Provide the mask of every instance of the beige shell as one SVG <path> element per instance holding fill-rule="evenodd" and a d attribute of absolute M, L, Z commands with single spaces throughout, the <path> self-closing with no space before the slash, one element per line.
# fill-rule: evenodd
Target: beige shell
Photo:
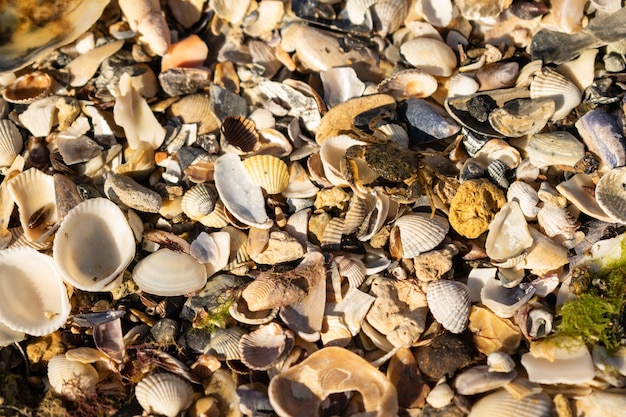
<path fill-rule="evenodd" d="M 448 93 L 448 97 L 462 96 L 471 95 L 477 92 L 480 87 L 480 85 L 474 77 L 468 74 L 464 73 L 458 73 L 450 77 L 447 85 Z"/>
<path fill-rule="evenodd" d="M 147 293 L 162 296 L 175 296 L 187 294 L 200 289 L 206 284 L 207 278 L 205 267 L 194 259 L 191 255 L 171 251 L 170 249 L 162 248 L 150 254 L 137 263 L 132 272 L 133 279 L 139 288 Z M 179 279 L 184 276 L 186 279 Z"/>
<path fill-rule="evenodd" d="M 228 219 L 225 213 L 225 208 L 223 203 L 218 199 L 212 212 L 204 216 L 197 221 L 208 227 L 218 228 L 222 228 L 228 224 Z"/>
<path fill-rule="evenodd" d="M 246 300 L 239 296 L 238 298 L 234 299 L 229 308 L 230 315 L 236 320 L 241 323 L 252 325 L 257 325 L 266 324 L 270 322 L 278 315 L 279 309 L 278 307 L 271 309 L 254 312 L 250 311 L 247 305 Z"/>
<path fill-rule="evenodd" d="M 479 365 L 468 369 L 457 375 L 454 382 L 454 385 L 458 393 L 462 395 L 473 395 L 482 393 L 503 387 L 515 378 L 517 374 L 515 371 L 507 372 L 490 372 L 487 365 Z"/>
<path fill-rule="evenodd" d="M 340 251 L 341 249 L 342 234 L 344 227 L 345 220 L 341 218 L 332 218 L 325 228 L 322 236 L 321 243 L 321 249 L 328 251 Z"/>
<path fill-rule="evenodd" d="M 626 167 L 619 167 L 611 170 L 603 175 L 597 185 L 595 191 L 596 200 L 603 211 L 617 222 L 626 223 Z"/>
<path fill-rule="evenodd" d="M 209 0 L 210 8 L 222 19 L 233 24 L 237 24 L 241 22 L 245 16 L 250 6 L 250 0 L 242 0 L 234 2 L 227 0 Z"/>
<path fill-rule="evenodd" d="M 450 386 L 450 385 L 444 382 L 445 383 L 438 383 L 430 392 L 426 398 L 426 402 L 433 408 L 442 408 L 448 405 L 452 400 L 455 394 L 454 390 Z"/>
<path fill-rule="evenodd" d="M 52 127 L 58 123 L 57 116 L 58 110 L 55 103 L 59 100 L 57 96 L 50 96 L 38 100 L 28 106 L 25 111 L 18 115 L 18 119 L 22 126 L 29 130 L 34 137 L 44 137 L 50 134 Z"/>
<path fill-rule="evenodd" d="M 375 23 L 381 37 L 386 37 L 389 33 L 393 33 L 403 24 L 408 12 L 407 2 L 403 0 L 377 0 L 373 7 L 373 11 L 376 17 Z"/>
<path fill-rule="evenodd" d="M 227 266 L 224 268 L 229 271 L 236 269 L 248 264 L 250 261 L 250 257 L 247 248 L 248 240 L 246 234 L 232 226 L 224 226 L 221 231 L 230 234 L 230 254 Z"/>
<path fill-rule="evenodd" d="M 238 327 L 231 327 L 224 329 L 219 329 L 211 333 L 211 338 L 208 344 L 204 349 L 204 353 L 215 352 L 220 360 L 238 360 L 242 357 L 239 348 L 240 339 L 246 334 L 248 333 L 245 329 Z"/>
<path fill-rule="evenodd" d="M 366 277 L 366 270 L 365 266 L 361 260 L 356 258 L 341 255 L 334 258 L 336 263 L 337 263 L 338 271 L 341 277 L 346 279 L 352 288 L 358 288 L 364 281 Z"/>
<path fill-rule="evenodd" d="M 310 179 L 306 171 L 299 162 L 294 161 L 290 163 L 288 168 L 289 172 L 289 179 L 287 185 L 281 194 L 286 198 L 309 198 L 315 196 L 319 190 Z"/>
<path fill-rule="evenodd" d="M 201 135 L 212 132 L 219 128 L 220 124 L 219 120 L 211 109 L 210 100 L 208 96 L 203 94 L 192 94 L 183 97 L 171 105 L 168 110 L 171 115 L 175 117 L 180 117 L 184 123 L 198 123 L 198 135 Z"/>
<path fill-rule="evenodd" d="M 549 98 L 541 99 L 518 99 L 509 101 L 505 105 L 494 110 L 489 115 L 489 121 L 492 127 L 498 132 L 507 137 L 518 137 L 536 133 L 543 129 L 546 124 L 555 111 L 555 102 Z"/>
<path fill-rule="evenodd" d="M 349 184 L 342 174 L 342 165 L 345 161 L 345 153 L 348 148 L 355 145 L 365 145 L 367 143 L 353 139 L 350 135 L 338 135 L 326 139 L 322 144 L 319 154 L 326 179 L 332 184 L 341 187 L 349 186 Z M 359 180 L 364 184 L 368 184 L 379 176 L 360 158 L 354 160 L 358 166 Z"/>
<path fill-rule="evenodd" d="M 411 97 L 418 98 L 425 98 L 430 96 L 437 90 L 438 84 L 436 78 L 432 75 L 419 69 L 415 68 L 398 71 L 380 82 L 377 88 L 378 92 L 392 95 L 396 100 L 400 101 L 405 100 Z"/>
<path fill-rule="evenodd" d="M 289 338 L 294 339 L 293 333 L 288 330 L 283 329 L 279 324 L 273 322 L 262 326 L 247 334 L 243 335 L 239 341 L 239 348 L 242 362 L 251 369 L 258 370 L 266 370 L 272 367 L 282 356 L 288 346 L 287 339 Z"/>
<path fill-rule="evenodd" d="M 140 405 L 147 413 L 154 414 L 164 415 L 168 417 L 176 417 L 182 411 L 190 407 L 193 400 L 193 388 L 190 383 L 178 376 L 170 373 L 159 373 L 147 376 L 138 383 L 135 388 L 135 395 Z"/>
<path fill-rule="evenodd" d="M 522 150 L 526 151 L 529 161 L 537 167 L 542 168 L 554 165 L 559 165 L 573 166 L 584 156 L 585 148 L 582 142 L 570 133 L 566 131 L 555 131 L 535 134 L 524 140 L 520 140 L 516 145 Z"/>
<path fill-rule="evenodd" d="M 509 354 L 500 351 L 496 351 L 488 354 L 487 359 L 488 370 L 491 372 L 504 372 L 504 373 L 513 371 L 515 368 L 515 362 Z"/>
<path fill-rule="evenodd" d="M 421 5 L 422 13 L 426 21 L 436 27 L 443 28 L 447 27 L 453 18 L 454 10 L 453 2 L 450 0 L 422 0 Z"/>
<path fill-rule="evenodd" d="M 485 248 L 489 257 L 498 262 L 504 261 L 520 254 L 531 246 L 533 242 L 527 223 L 518 203 L 515 200 L 505 203 L 489 225 L 489 230 L 485 244 Z"/>
<path fill-rule="evenodd" d="M 399 218 L 395 221 L 390 238 L 390 252 L 396 259 L 405 258 L 412 258 L 418 256 L 419 254 L 433 249 L 443 241 L 449 229 L 449 225 L 446 219 L 437 215 L 432 218 L 427 213 L 410 213 Z"/>
<path fill-rule="evenodd" d="M 564 207 L 558 207 L 552 204 L 546 203 L 542 207 L 537 214 L 537 219 L 545 234 L 549 237 L 553 237 L 561 235 L 568 239 L 573 238 L 580 225 L 576 218 L 568 208 Z"/>
<path fill-rule="evenodd" d="M 587 214 L 592 217 L 610 223 L 615 222 L 614 218 L 606 213 L 602 207 L 598 203 L 595 193 L 595 185 L 591 176 L 586 174 L 581 173 L 573 176 L 569 179 L 560 183 L 556 187 L 557 191 L 567 198 L 576 208 L 582 212 Z"/>
<path fill-rule="evenodd" d="M 289 182 L 290 175 L 286 164 L 280 159 L 271 155 L 256 155 L 245 159 L 242 163 L 245 169 L 252 181 L 261 187 L 269 194 L 278 194 L 285 190 Z"/>
<path fill-rule="evenodd" d="M 468 323 L 469 312 L 471 307 L 470 292 L 469 288 L 465 284 L 456 281 L 440 279 L 429 283 L 426 294 L 429 308 L 434 317 L 444 328 L 453 333 L 460 333 L 464 331 Z"/>
<path fill-rule="evenodd" d="M 39 71 L 34 71 L 18 77 L 15 81 L 4 90 L 2 94 L 4 99 L 10 103 L 25 104 L 31 103 L 44 97 L 50 93 L 53 83 L 52 77 L 46 73 Z"/>
<path fill-rule="evenodd" d="M 278 0 L 263 0 L 258 3 L 258 6 L 254 13 L 257 19 L 250 19 L 250 14 L 244 21 L 243 30 L 248 36 L 260 38 L 264 40 L 269 40 L 272 35 L 272 31 L 278 27 L 284 13 L 284 6 L 282 1 Z"/>
<path fill-rule="evenodd" d="M 55 392 L 73 400 L 84 398 L 88 395 L 95 393 L 96 389 L 96 385 L 99 379 L 98 371 L 91 365 L 67 359 L 65 354 L 53 356 L 49 361 L 47 371 L 48 379 L 52 388 Z"/>
<path fill-rule="evenodd" d="M 402 44 L 400 48 L 401 53 L 410 64 L 419 69 L 435 76 L 447 77 L 451 75 L 453 70 L 457 64 L 457 60 L 455 55 L 448 45 L 441 41 L 434 39 L 422 37 L 410 40 Z"/>
<path fill-rule="evenodd" d="M 555 121 L 561 120 L 570 113 L 570 111 L 580 104 L 582 97 L 580 91 L 575 84 L 551 68 L 544 67 L 541 72 L 535 76 L 530 85 L 530 95 L 532 99 L 541 98 L 551 98 L 555 104 L 555 111 L 550 120 Z"/>
<path fill-rule="evenodd" d="M 376 0 L 346 0 L 345 11 L 351 23 L 355 25 L 360 25 L 364 23 L 368 18 L 371 19 L 371 15 L 369 15 L 370 7 L 376 3 Z"/>
<path fill-rule="evenodd" d="M 54 261 L 65 281 L 80 289 L 87 291 L 101 291 L 121 274 L 135 257 L 135 236 L 123 213 L 116 204 L 105 198 L 94 198 L 82 202 L 68 212 L 55 236 L 53 250 Z"/>
<path fill-rule="evenodd" d="M 541 208 L 538 207 L 539 200 L 538 193 L 529 183 L 522 181 L 514 181 L 509 187 L 507 191 L 507 201 L 517 201 L 521 210 L 527 219 L 534 219 Z"/>
<path fill-rule="evenodd" d="M 192 220 L 199 220 L 210 214 L 214 210 L 217 198 L 217 195 L 213 188 L 206 183 L 200 183 L 187 191 L 183 196 L 181 206 L 184 213 Z"/>
<path fill-rule="evenodd" d="M 257 311 L 266 310 L 290 304 L 304 297 L 305 293 L 303 289 L 296 285 L 288 279 L 274 274 L 264 273 L 248 284 L 242 292 L 242 297 L 246 302 L 250 311 L 256 312 Z"/>
<path fill-rule="evenodd" d="M 22 151 L 23 145 L 23 139 L 19 130 L 11 120 L 7 119 L 2 119 L 0 122 L 0 167 L 6 167 L 11 166 L 17 155 Z"/>
<path fill-rule="evenodd" d="M 468 417 L 542 417 L 551 415 L 553 404 L 549 395 L 543 393 L 532 395 L 519 400 L 506 391 L 501 390 L 484 396 L 474 404 Z"/>

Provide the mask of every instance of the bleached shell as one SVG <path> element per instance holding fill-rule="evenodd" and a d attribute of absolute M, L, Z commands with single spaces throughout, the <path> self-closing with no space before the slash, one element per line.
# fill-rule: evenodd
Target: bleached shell
<path fill-rule="evenodd" d="M 119 275 L 130 263 L 133 259 L 135 254 L 135 237 L 123 213 L 116 204 L 105 198 L 95 198 L 84 201 L 68 212 L 55 236 L 53 250 L 54 261 L 65 281 L 82 290 L 89 291 L 101 291 Z"/>
<path fill-rule="evenodd" d="M 602 176 L 595 189 L 595 194 L 597 202 L 604 212 L 618 222 L 622 223 L 626 223 L 626 166 L 613 169 Z"/>
<path fill-rule="evenodd" d="M 289 331 L 285 331 L 279 324 L 273 322 L 266 325 L 262 325 L 257 329 L 247 334 L 243 335 L 239 341 L 239 348 L 242 362 L 251 369 L 258 370 L 266 370 L 272 367 L 280 358 L 286 348 L 286 343 Z"/>
<path fill-rule="evenodd" d="M 256 312 L 257 311 L 266 310 L 291 304 L 296 301 L 304 297 L 305 293 L 302 289 L 291 282 L 290 280 L 283 278 L 279 275 L 272 275 L 265 274 L 258 277 L 247 285 L 242 292 L 242 297 L 246 302 L 250 311 Z"/>
<path fill-rule="evenodd" d="M 210 214 L 214 210 L 217 197 L 216 193 L 207 183 L 200 183 L 187 191 L 183 196 L 181 206 L 184 213 L 192 220 L 198 220 Z"/>
<path fill-rule="evenodd" d="M 284 6 L 282 1 L 278 0 L 263 0 L 258 3 L 258 8 L 254 11 L 255 17 L 251 19 L 251 15 L 248 15 L 244 20 L 243 30 L 246 35 L 253 37 L 257 37 L 265 40 L 269 40 L 274 29 L 278 27 L 284 13 Z"/>
<path fill-rule="evenodd" d="M 462 395 L 472 395 L 487 392 L 502 387 L 514 379 L 517 373 L 515 371 L 505 372 L 490 372 L 487 365 L 480 365 L 469 369 L 461 373 L 455 378 L 454 385 L 458 393 Z"/>
<path fill-rule="evenodd" d="M 626 396 L 621 392 L 610 392 L 602 390 L 595 390 L 589 395 L 576 399 L 575 406 L 580 416 L 620 417 L 623 413 L 623 411 L 626 406 Z"/>
<path fill-rule="evenodd" d="M 522 354 L 521 364 L 527 370 L 529 381 L 544 384 L 585 384 L 594 379 L 595 374 L 593 360 L 587 346 L 574 339 L 561 338 L 550 341 L 533 342 L 528 353 Z"/>
<path fill-rule="evenodd" d="M 424 17 L 424 20 L 436 27 L 444 28 L 449 25 L 453 17 L 454 8 L 451 0 L 423 0 L 421 3 L 422 12 Z"/>
<path fill-rule="evenodd" d="M 190 383 L 175 374 L 167 373 L 159 373 L 147 376 L 138 383 L 135 388 L 135 395 L 142 408 L 148 413 L 153 414 L 164 415 L 168 417 L 175 417 L 182 411 L 190 407 L 193 400 L 193 388 Z"/>
<path fill-rule="evenodd" d="M 562 64 L 557 67 L 556 70 L 570 80 L 575 83 L 579 90 L 583 91 L 593 83 L 595 72 L 594 70 L 596 57 L 598 53 L 598 49 L 594 48 L 590 48 L 581 52 L 579 57 L 575 59 Z"/>
<path fill-rule="evenodd" d="M 49 361 L 47 371 L 48 379 L 53 390 L 57 393 L 67 397 L 72 400 L 80 399 L 95 392 L 99 376 L 97 371 L 91 364 L 87 364 L 67 359 L 65 354 L 53 356 Z"/>
<path fill-rule="evenodd" d="M 392 230 L 390 238 L 390 250 L 395 258 L 413 258 L 424 252 L 433 249 L 443 241 L 449 229 L 449 225 L 446 219 L 437 215 L 430 219 L 430 214 L 420 213 L 412 213 L 399 217 L 394 224 L 394 229 L 398 230 L 395 234 Z"/>
<path fill-rule="evenodd" d="M 599 205 L 595 196 L 595 185 L 590 175 L 581 173 L 573 176 L 569 179 L 560 183 L 556 187 L 557 191 L 567 198 L 578 210 L 594 218 L 610 223 L 615 222 L 614 218 L 606 213 Z"/>
<path fill-rule="evenodd" d="M 526 140 L 520 143 L 520 148 L 528 153 L 528 158 L 533 165 L 540 168 L 547 167 L 553 165 L 563 165 L 572 166 L 584 156 L 585 149 L 583 143 L 567 131 L 553 131 L 533 135 Z"/>
<path fill-rule="evenodd" d="M 366 277 L 366 267 L 360 259 L 340 255 L 335 258 L 340 276 L 346 278 L 350 286 L 350 287 L 357 288 L 363 283 Z"/>
<path fill-rule="evenodd" d="M 548 98 L 542 99 L 517 99 L 506 103 L 505 105 L 494 110 L 489 115 L 489 121 L 492 127 L 498 132 L 505 136 L 512 137 L 518 137 L 536 133 L 543 129 L 550 117 L 554 114 L 555 108 L 555 104 L 553 100 Z"/>
<path fill-rule="evenodd" d="M 373 7 L 373 13 L 375 17 L 375 24 L 381 37 L 385 37 L 390 33 L 394 32 L 403 24 L 408 12 L 407 2 L 403 0 L 377 0 Z"/>
<path fill-rule="evenodd" d="M 15 158 L 21 151 L 23 147 L 23 139 L 19 130 L 11 120 L 7 119 L 2 119 L 0 122 L 0 167 L 9 166 L 12 164 Z"/>
<path fill-rule="evenodd" d="M 446 383 L 439 383 L 432 389 L 426 398 L 426 402 L 433 408 L 442 408 L 448 405 L 452 400 L 455 394 L 454 390 Z"/>
<path fill-rule="evenodd" d="M 470 291 L 467 285 L 456 281 L 440 279 L 429 283 L 426 295 L 429 308 L 434 317 L 444 328 L 453 333 L 462 333 L 467 326 L 470 308 L 471 308 Z"/>
<path fill-rule="evenodd" d="M 46 335 L 63 326 L 69 315 L 71 309 L 67 291 L 57 270 L 50 256 L 38 252 L 28 246 L 0 251 L 0 321 L 15 331 L 20 331 L 36 336 Z"/>
<path fill-rule="evenodd" d="M 522 399 L 517 399 L 511 394 L 504 390 L 500 390 L 481 398 L 474 404 L 468 417 L 548 417 L 552 415 L 553 403 L 551 398 L 547 394 L 541 393 L 525 397 Z"/>
<path fill-rule="evenodd" d="M 400 48 L 402 54 L 408 62 L 416 68 L 420 69 L 435 76 L 447 77 L 451 75 L 453 70 L 457 64 L 457 60 L 455 55 L 448 45 L 441 41 L 429 38 L 416 38 L 403 43 Z"/>
<path fill-rule="evenodd" d="M 241 163 L 253 182 L 263 188 L 269 194 L 278 194 L 285 190 L 289 183 L 290 175 L 286 164 L 280 159 L 271 155 L 256 155 L 246 159 Z"/>
<path fill-rule="evenodd" d="M 529 184 L 523 181 L 516 181 L 511 184 L 507 190 L 507 201 L 517 201 L 521 210 L 527 219 L 534 219 L 540 209 L 538 206 L 539 200 L 537 191 Z"/>
<path fill-rule="evenodd" d="M 344 228 L 345 220 L 341 218 L 332 218 L 325 228 L 322 236 L 321 243 L 321 249 L 329 251 L 341 251 L 341 246 L 342 236 Z"/>
<path fill-rule="evenodd" d="M 211 334 L 211 338 L 209 343 L 205 348 L 204 352 L 207 353 L 212 351 L 216 353 L 221 360 L 239 360 L 241 356 L 239 348 L 239 343 L 241 338 L 248 333 L 245 329 L 238 327 L 232 327 L 224 329 L 219 329 L 212 333 Z"/>
<path fill-rule="evenodd" d="M 346 0 L 345 10 L 351 23 L 359 25 L 365 22 L 367 13 L 368 13 L 371 6 L 376 3 L 376 0 Z"/>
<path fill-rule="evenodd" d="M 485 246 L 486 251 L 488 256 L 494 260 L 499 261 L 503 261 L 518 255 L 531 246 L 533 242 L 524 215 L 517 201 L 506 202 L 489 225 L 489 229 Z"/>
<path fill-rule="evenodd" d="M 181 118 L 184 123 L 198 123 L 198 135 L 201 135 L 212 132 L 219 128 L 220 124 L 219 120 L 212 110 L 209 97 L 203 94 L 191 94 L 183 97 L 171 105 L 168 111 L 172 116 Z"/>
<path fill-rule="evenodd" d="M 537 219 L 545 234 L 549 237 L 553 237 L 561 235 L 567 238 L 572 238 L 578 229 L 580 224 L 568 208 L 562 207 L 558 207 L 552 204 L 544 204 L 537 214 Z"/>
<path fill-rule="evenodd" d="M 15 81 L 4 90 L 2 94 L 4 99 L 10 103 L 25 104 L 31 103 L 48 95 L 52 87 L 53 80 L 51 76 L 46 73 L 39 71 L 34 71 L 18 77 Z"/>
<path fill-rule="evenodd" d="M 480 85 L 473 76 L 465 73 L 457 73 L 449 78 L 448 85 L 447 84 L 448 92 L 448 97 L 461 96 L 471 95 L 477 92 L 480 87 Z"/>
<path fill-rule="evenodd" d="M 355 71 L 352 67 L 334 67 L 320 73 L 320 77 L 323 84 L 324 100 L 328 107 L 331 108 L 352 98 L 361 96 L 365 89 L 365 85 L 358 77 Z"/>
<path fill-rule="evenodd" d="M 555 103 L 555 111 L 551 118 L 552 121 L 557 121 L 562 119 L 568 115 L 570 111 L 580 104 L 582 98 L 581 93 L 574 83 L 567 79 L 562 75 L 550 68 L 544 67 L 541 73 L 537 74 L 530 84 L 530 95 L 532 99 L 541 98 L 551 98 Z"/>
<path fill-rule="evenodd" d="M 220 18 L 233 24 L 237 24 L 241 22 L 245 16 L 250 6 L 250 0 L 231 1 L 227 0 L 208 0 L 211 7 Z"/>
<path fill-rule="evenodd" d="M 504 287 L 503 283 L 492 276 L 485 284 L 480 291 L 480 296 L 481 302 L 497 315 L 502 318 L 510 318 L 535 294 L 535 288 L 530 284 L 526 283 L 522 283 L 515 287 L 511 288 Z"/>
<path fill-rule="evenodd" d="M 390 94 L 399 101 L 412 97 L 419 98 L 423 98 L 431 96 L 437 90 L 438 84 L 436 78 L 432 75 L 419 69 L 416 68 L 399 71 L 391 75 L 379 83 L 377 90 L 380 93 Z"/>
<path fill-rule="evenodd" d="M 58 218 L 53 176 L 47 175 L 35 168 L 31 168 L 13 177 L 7 184 L 8 190 L 19 209 L 19 218 L 27 238 L 32 241 L 45 241 L 55 229 Z M 40 219 L 35 221 L 35 217 L 40 217 Z"/>
<path fill-rule="evenodd" d="M 495 351 L 487 355 L 487 362 L 488 368 L 490 372 L 503 372 L 505 373 L 513 371 L 515 368 L 515 363 L 509 354 L 499 351 Z"/>
<path fill-rule="evenodd" d="M 28 106 L 25 111 L 18 115 L 18 119 L 23 126 L 30 131 L 33 136 L 38 137 L 44 137 L 50 134 L 52 127 L 58 123 L 57 115 L 58 111 L 56 107 L 56 103 L 58 100 L 58 96 L 50 96 L 38 100 Z"/>
<path fill-rule="evenodd" d="M 227 265 L 225 269 L 230 271 L 230 270 L 238 268 L 248 263 L 250 259 L 247 248 L 248 240 L 246 234 L 232 226 L 226 226 L 221 229 L 222 232 L 227 232 L 230 236 L 230 254 Z"/>
<path fill-rule="evenodd" d="M 241 323 L 252 325 L 259 325 L 269 323 L 278 315 L 279 311 L 278 307 L 271 309 L 254 312 L 250 311 L 245 300 L 240 297 L 233 300 L 233 301 L 229 308 L 230 315 L 236 320 Z"/>
<path fill-rule="evenodd" d="M 178 296 L 193 292 L 203 287 L 206 283 L 207 277 L 205 267 L 194 259 L 190 254 L 174 252 L 166 248 L 162 248 L 147 256 L 137 263 L 132 272 L 133 279 L 139 288 L 147 293 L 162 296 Z"/>

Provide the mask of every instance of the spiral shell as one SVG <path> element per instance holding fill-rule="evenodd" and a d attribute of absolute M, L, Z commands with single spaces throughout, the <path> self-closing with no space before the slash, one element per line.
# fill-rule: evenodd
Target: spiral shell
<path fill-rule="evenodd" d="M 440 279 L 442 280 L 433 281 L 428 284 L 427 295 L 426 293 L 429 308 L 435 318 L 444 328 L 453 333 L 461 333 L 467 327 L 471 302 L 469 288 L 465 284 L 455 281 Z"/>
<path fill-rule="evenodd" d="M 159 373 L 150 375 L 141 380 L 135 388 L 135 395 L 139 403 L 146 412 L 154 414 L 164 415 L 168 417 L 175 417 L 182 411 L 190 407 L 193 399 L 193 389 L 191 384 L 176 375 L 168 373 Z"/>

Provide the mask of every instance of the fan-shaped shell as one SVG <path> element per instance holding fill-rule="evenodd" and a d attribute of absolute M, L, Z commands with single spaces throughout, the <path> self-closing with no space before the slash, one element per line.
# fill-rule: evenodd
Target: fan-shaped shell
<path fill-rule="evenodd" d="M 480 399 L 474 404 L 468 417 L 549 417 L 552 411 L 553 405 L 551 398 L 546 394 L 535 394 L 519 399 L 516 398 L 511 394 L 506 391 L 502 390 L 488 395 Z"/>
<path fill-rule="evenodd" d="M 480 87 L 480 85 L 474 77 L 468 74 L 464 73 L 458 73 L 450 77 L 447 85 L 448 89 L 448 97 L 461 96 L 471 95 L 477 92 Z"/>
<path fill-rule="evenodd" d="M 258 370 L 266 370 L 272 367 L 284 353 L 287 346 L 287 339 L 291 331 L 285 331 L 278 323 L 270 323 L 262 326 L 252 332 L 241 337 L 239 341 L 239 347 L 242 362 L 251 369 Z M 293 333 L 291 337 L 293 340 Z"/>
<path fill-rule="evenodd" d="M 290 177 L 289 172 L 286 164 L 280 159 L 271 155 L 257 155 L 247 158 L 242 162 L 245 169 L 252 181 L 264 189 L 269 194 L 279 194 L 288 186 Z"/>
<path fill-rule="evenodd" d="M 603 211 L 620 223 L 626 223 L 626 166 L 613 169 L 602 176 L 596 187 L 595 193 L 596 199 Z"/>
<path fill-rule="evenodd" d="M 419 254 L 433 249 L 443 241 L 449 229 L 449 225 L 446 219 L 440 216 L 435 216 L 431 219 L 429 214 L 421 213 L 411 213 L 398 218 L 394 224 L 390 238 L 390 251 L 392 255 L 397 258 L 412 258 L 418 256 Z"/>
<path fill-rule="evenodd" d="M 467 327 L 470 308 L 471 308 L 470 291 L 466 284 L 455 281 L 441 279 L 440 280 L 429 282 L 426 294 L 429 308 L 435 319 L 449 331 L 453 333 L 461 333 Z"/>
<path fill-rule="evenodd" d="M 499 351 L 495 351 L 487 355 L 487 360 L 488 370 L 491 372 L 503 372 L 505 373 L 513 371 L 515 368 L 515 363 L 509 354 Z"/>
<path fill-rule="evenodd" d="M 448 405 L 452 400 L 455 394 L 451 387 L 446 383 L 440 383 L 435 386 L 430 392 L 426 398 L 426 402 L 433 408 L 442 408 Z"/>
<path fill-rule="evenodd" d="M 39 71 L 34 71 L 19 77 L 3 91 L 3 96 L 5 100 L 12 103 L 25 104 L 31 103 L 46 96 L 50 92 L 52 85 L 52 78 L 46 73 Z"/>
<path fill-rule="evenodd" d="M 260 147 L 259 139 L 259 135 L 255 126 L 255 122 L 240 116 L 236 116 L 227 116 L 222 123 L 220 128 L 222 137 L 226 144 L 235 148 L 240 153 L 244 154 L 252 152 L 256 150 Z"/>
<path fill-rule="evenodd" d="M 187 191 L 182 198 L 181 206 L 184 213 L 192 220 L 199 220 L 208 215 L 214 210 L 217 198 L 217 194 L 212 187 L 205 183 L 200 183 Z"/>
<path fill-rule="evenodd" d="M 511 184 L 507 190 L 507 201 L 517 201 L 524 215 L 528 219 L 534 219 L 539 211 L 538 202 L 539 204 L 539 199 L 537 191 L 529 184 L 523 181 L 516 181 Z"/>
<path fill-rule="evenodd" d="M 400 50 L 402 54 L 408 62 L 416 68 L 436 76 L 448 77 L 452 74 L 452 70 L 457 66 L 457 60 L 455 54 L 445 43 L 436 39 L 422 37 L 407 41 L 401 45 Z"/>
<path fill-rule="evenodd" d="M 135 237 L 123 213 L 116 204 L 105 198 L 95 198 L 84 201 L 68 212 L 55 236 L 53 254 L 54 261 L 65 281 L 80 289 L 87 291 L 101 291 L 119 275 L 123 272 L 133 259 L 135 254 Z"/>
<path fill-rule="evenodd" d="M 37 336 L 46 335 L 63 326 L 70 313 L 70 306 L 67 291 L 57 270 L 50 256 L 42 254 L 28 246 L 0 251 L 0 321 L 15 331 L 20 331 Z"/>
<path fill-rule="evenodd" d="M 558 207 L 552 204 L 545 203 L 537 214 L 537 219 L 545 234 L 549 237 L 554 237 L 558 235 L 561 235 L 567 238 L 572 238 L 578 229 L 580 224 L 568 208 L 564 207 Z"/>
<path fill-rule="evenodd" d="M 220 124 L 218 119 L 211 109 L 210 101 L 209 97 L 203 94 L 192 94 L 183 97 L 170 106 L 169 111 L 172 116 L 181 118 L 186 123 L 198 123 L 198 130 L 197 134 L 201 135 L 212 132 L 219 128 Z"/>
<path fill-rule="evenodd" d="M 95 368 L 90 364 L 67 359 L 65 353 L 51 358 L 48 363 L 47 373 L 50 384 L 55 392 L 65 396 L 70 399 L 75 400 L 95 392 L 99 376 Z"/>
<path fill-rule="evenodd" d="M 384 79 L 377 87 L 378 92 L 392 95 L 397 101 L 405 100 L 410 97 L 421 98 L 429 97 L 437 90 L 438 84 L 436 78 L 432 75 L 419 69 L 415 68 L 413 69 L 401 70 Z"/>
<path fill-rule="evenodd" d="M 187 294 L 202 288 L 206 283 L 207 277 L 205 267 L 194 259 L 192 256 L 185 253 L 177 253 L 166 248 L 162 248 L 151 254 L 139 261 L 133 270 L 132 275 L 135 282 L 141 290 L 151 294 L 162 296 L 175 296 Z"/>
<path fill-rule="evenodd" d="M 541 98 L 551 98 L 555 104 L 555 111 L 551 118 L 552 121 L 560 120 L 569 114 L 571 110 L 580 104 L 582 98 L 581 93 L 578 89 L 575 84 L 551 68 L 544 67 L 541 72 L 535 76 L 530 85 L 530 95 L 532 99 Z"/>
<path fill-rule="evenodd" d="M 377 28 L 380 36 L 385 37 L 390 33 L 394 32 L 403 24 L 404 20 L 407 16 L 408 10 L 407 2 L 403 0 L 377 0 L 373 7 L 373 11 L 376 17 Z"/>
<path fill-rule="evenodd" d="M 2 119 L 0 122 L 0 167 L 5 166 L 10 166 L 13 162 L 15 158 L 21 151 L 23 147 L 23 139 L 19 130 L 11 120 L 7 119 Z"/>
<path fill-rule="evenodd" d="M 251 312 L 270 309 L 290 304 L 304 297 L 305 293 L 302 289 L 291 282 L 290 280 L 283 278 L 279 275 L 267 274 L 263 274 L 258 277 L 247 285 L 242 292 L 242 296 Z"/>
<path fill-rule="evenodd" d="M 221 360 L 239 360 L 241 357 L 239 346 L 240 339 L 248 332 L 240 327 L 231 327 L 224 329 L 219 329 L 212 333 L 209 344 L 205 348 L 205 352 L 214 351 Z"/>
<path fill-rule="evenodd" d="M 190 383 L 176 375 L 168 373 L 161 373 L 157 374 L 151 374 L 140 381 L 135 388 L 135 395 L 139 403 L 145 411 L 151 414 L 155 414 L 164 415 L 168 417 L 175 417 L 182 411 L 188 408 L 191 404 L 193 400 L 193 389 Z"/>

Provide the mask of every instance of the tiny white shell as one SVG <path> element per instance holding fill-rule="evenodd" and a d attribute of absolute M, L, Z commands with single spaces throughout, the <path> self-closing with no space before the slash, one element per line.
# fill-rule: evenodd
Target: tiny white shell
<path fill-rule="evenodd" d="M 461 333 L 467 326 L 469 318 L 469 312 L 471 307 L 470 292 L 469 288 L 465 284 L 456 281 L 440 279 L 429 283 L 426 295 L 429 308 L 434 317 L 444 328 L 453 333 Z"/>
<path fill-rule="evenodd" d="M 427 403 L 434 408 L 442 408 L 448 405 L 452 400 L 455 394 L 451 387 L 446 383 L 439 383 L 431 390 L 426 399 Z"/>
<path fill-rule="evenodd" d="M 162 248 L 152 253 L 138 262 L 133 271 L 133 279 L 141 290 L 151 294 L 163 296 L 175 296 L 187 294 L 202 288 L 206 284 L 207 274 L 204 266 L 195 260 L 192 256 L 185 253 L 180 253 L 174 252 L 166 248 Z"/>
<path fill-rule="evenodd" d="M 50 384 L 55 392 L 65 396 L 72 400 L 75 400 L 95 392 L 96 386 L 99 379 L 98 373 L 92 365 L 67 359 L 65 353 L 51 358 L 48 363 L 47 373 Z"/>
<path fill-rule="evenodd" d="M 179 377 L 173 374 L 167 373 L 160 373 L 150 375 L 140 381 L 135 388 L 135 394 L 138 401 L 142 408 L 149 413 L 164 415 L 168 417 L 175 417 L 182 411 L 186 409 L 191 405 L 193 398 L 193 389 L 190 383 Z"/>

